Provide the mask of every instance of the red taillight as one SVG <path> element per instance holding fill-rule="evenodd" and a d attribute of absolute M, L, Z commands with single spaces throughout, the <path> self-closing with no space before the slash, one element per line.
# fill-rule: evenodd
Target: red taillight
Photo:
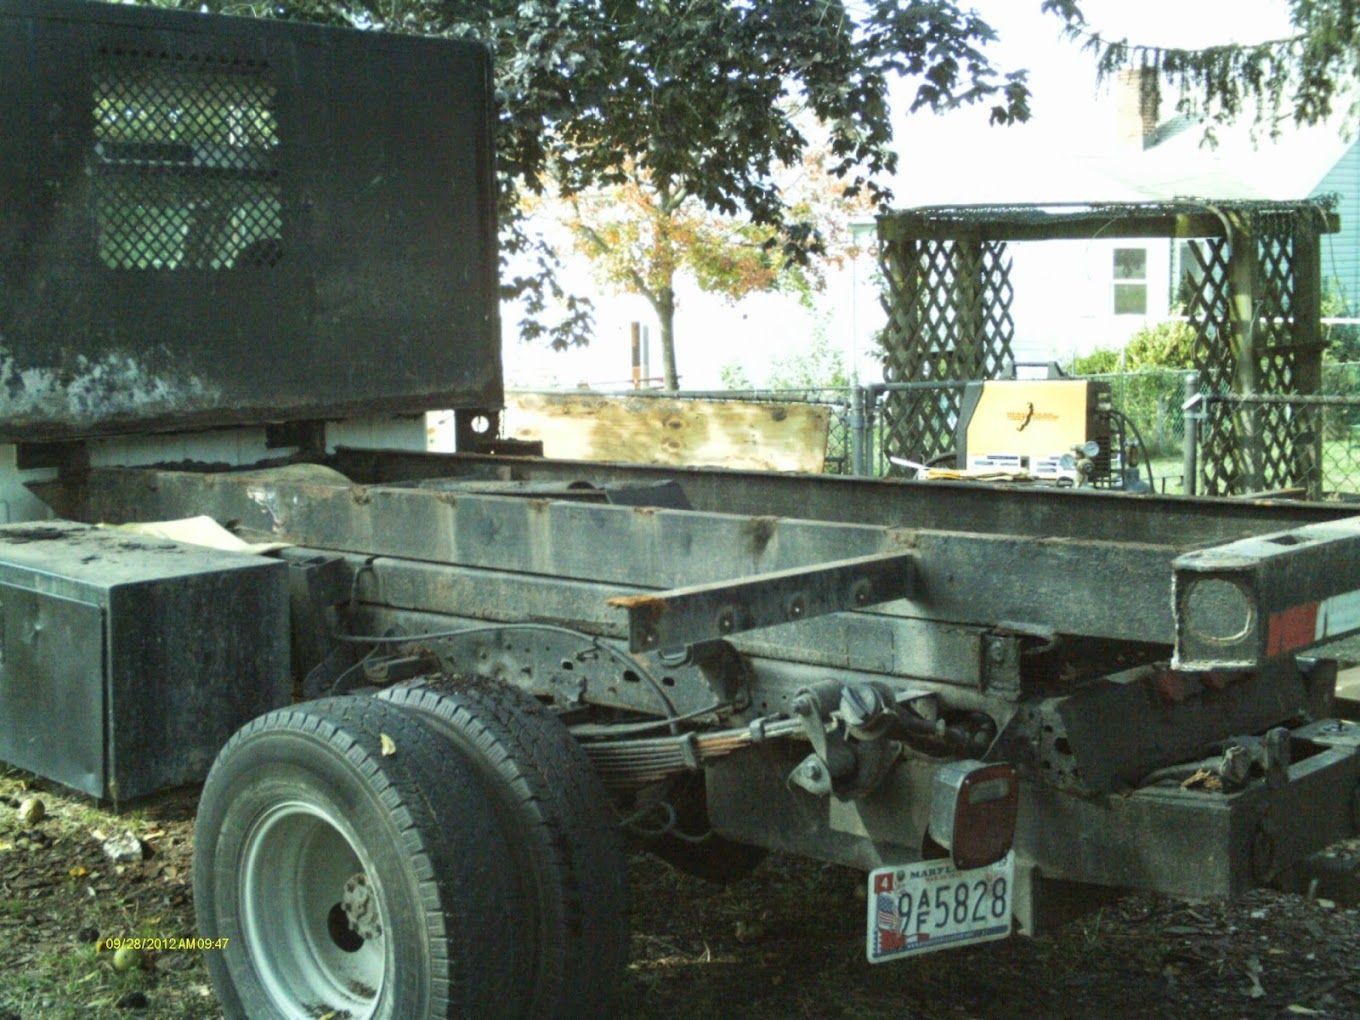
<path fill-rule="evenodd" d="M 940 766 L 933 783 L 929 831 L 932 838 L 950 851 L 955 865 L 962 870 L 985 866 L 1002 859 L 1011 847 L 1014 835 L 1018 801 L 1018 784 L 1015 769 L 1007 763 L 983 763 L 971 759 Z"/>

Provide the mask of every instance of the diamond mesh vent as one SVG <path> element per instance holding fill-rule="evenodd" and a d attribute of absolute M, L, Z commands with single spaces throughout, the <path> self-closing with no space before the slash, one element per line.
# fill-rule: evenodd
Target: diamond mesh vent
<path fill-rule="evenodd" d="M 93 78 L 94 140 L 92 164 L 99 258 L 106 267 L 117 270 L 206 270 L 261 269 L 277 266 L 284 254 L 281 186 L 276 161 L 279 146 L 275 84 L 269 66 L 259 62 L 139 51 L 101 50 Z"/>

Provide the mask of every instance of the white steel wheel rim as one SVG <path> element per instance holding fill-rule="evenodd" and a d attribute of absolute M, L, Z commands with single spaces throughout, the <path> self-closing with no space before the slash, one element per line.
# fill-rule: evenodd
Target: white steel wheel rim
<path fill-rule="evenodd" d="M 358 1020 L 374 1016 L 387 971 L 386 933 L 388 921 L 370 866 L 343 824 L 317 804 L 296 801 L 275 805 L 256 821 L 244 843 L 240 904 L 243 941 L 262 986 L 280 1017 L 310 1018 L 334 1012 Z M 351 918 L 360 913 L 362 934 L 356 931 Z"/>

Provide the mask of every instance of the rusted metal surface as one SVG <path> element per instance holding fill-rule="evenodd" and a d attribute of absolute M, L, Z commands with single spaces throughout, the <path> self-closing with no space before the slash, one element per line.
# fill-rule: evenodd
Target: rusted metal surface
<path fill-rule="evenodd" d="M 1335 673 L 1330 663 L 1302 670 L 1291 660 L 1280 660 L 1256 674 L 1177 674 L 1160 667 L 1147 667 L 1086 683 L 1070 694 L 1028 701 L 1020 708 L 989 755 L 1016 764 L 1026 777 L 1083 797 L 1109 795 L 1137 788 L 1156 769 L 1195 759 L 1225 735 L 1259 733 L 1282 720 L 1327 712 Z"/>
<path fill-rule="evenodd" d="M 1176 617 L 1175 665 L 1183 669 L 1252 669 L 1270 660 L 1292 655 L 1322 642 L 1342 638 L 1360 631 L 1360 518 L 1350 518 L 1239 541 L 1185 554 L 1175 561 L 1174 598 Z"/>
<path fill-rule="evenodd" d="M 1169 645 L 1173 638 L 1170 583 L 1175 548 L 1120 541 L 1093 541 L 897 528 L 812 520 L 427 492 L 414 488 L 300 483 L 263 473 L 216 474 L 113 468 L 93 470 L 64 486 L 39 488 L 64 515 L 86 520 L 166 519 L 204 513 L 283 540 L 314 547 L 652 589 L 664 589 L 717 582 L 859 556 L 915 552 L 917 567 L 913 597 L 882 605 L 879 612 L 935 621 L 993 626 L 1003 623 L 1030 629 Z M 1119 585 L 1073 583 L 1085 577 L 1119 577 Z"/>
<path fill-rule="evenodd" d="M 345 598 L 352 592 L 360 605 L 423 615 L 408 618 L 407 631 L 437 630 L 523 620 L 527 606 L 536 619 L 551 620 L 579 632 L 610 639 L 627 637 L 626 621 L 607 602 L 619 586 L 409 560 L 346 554 L 341 557 L 353 579 L 345 581 Z M 798 661 L 807 667 L 905 676 L 1014 696 L 1018 689 L 1018 655 L 1007 647 L 1016 639 L 994 636 L 982 628 L 934 623 L 872 612 L 838 613 L 737 635 L 729 642 L 747 656 Z M 284 554 L 306 560 L 331 555 L 315 549 L 296 549 Z"/>
<path fill-rule="evenodd" d="M 454 407 L 497 407 L 501 400 L 488 56 L 475 45 L 128 6 L 51 0 L 0 0 L 0 437 L 23 441 Z"/>
<path fill-rule="evenodd" d="M 861 609 L 912 595 L 915 570 L 914 554 L 887 554 L 830 562 L 727 581 L 692 586 L 651 594 L 615 597 L 609 603 L 628 612 L 630 649 L 635 652 L 679 647 L 773 625 L 799 621 L 843 610 Z"/>
<path fill-rule="evenodd" d="M 1186 550 L 1354 515 L 1354 507 L 1336 503 L 1301 503 L 1138 495 L 1113 492 L 960 483 L 796 475 L 703 468 L 685 468 L 393 451 L 337 450 L 336 467 L 354 480 L 377 484 L 442 476 L 543 482 L 588 480 L 595 485 L 673 479 L 683 490 L 693 509 L 904 527 L 1054 538 L 1094 539 L 1174 546 Z"/>
<path fill-rule="evenodd" d="M 1360 779 L 1356 727 L 1348 727 L 1287 768 L 1277 783 L 1258 780 L 1232 795 L 1171 786 L 1147 788 L 1108 797 L 1075 797 L 1039 780 L 1022 780 L 1015 848 L 1018 856 L 1037 865 L 1050 878 L 1191 897 L 1234 896 L 1279 877 L 1287 866 L 1355 832 L 1360 823 L 1353 813 L 1351 793 Z M 828 802 L 788 788 L 785 777 L 805 748 L 775 744 L 739 750 L 708 767 L 708 803 L 714 830 L 728 838 L 816 856 L 866 870 L 919 852 L 928 822 L 929 786 L 935 768 L 928 761 L 902 760 L 880 790 L 851 803 Z M 1312 727 L 1295 731 L 1294 740 L 1301 746 L 1316 738 Z"/>

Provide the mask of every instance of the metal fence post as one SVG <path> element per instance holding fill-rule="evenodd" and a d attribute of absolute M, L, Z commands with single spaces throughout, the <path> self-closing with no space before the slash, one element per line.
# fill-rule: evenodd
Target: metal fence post
<path fill-rule="evenodd" d="M 850 418 L 851 474 L 858 476 L 867 475 L 865 451 L 867 446 L 866 437 L 865 388 L 856 383 L 851 390 Z"/>
<path fill-rule="evenodd" d="M 1201 416 L 1201 401 L 1199 401 L 1199 378 L 1197 372 L 1189 372 L 1185 379 L 1183 411 L 1183 490 L 1185 495 L 1194 496 L 1197 489 L 1197 460 L 1198 426 Z"/>

